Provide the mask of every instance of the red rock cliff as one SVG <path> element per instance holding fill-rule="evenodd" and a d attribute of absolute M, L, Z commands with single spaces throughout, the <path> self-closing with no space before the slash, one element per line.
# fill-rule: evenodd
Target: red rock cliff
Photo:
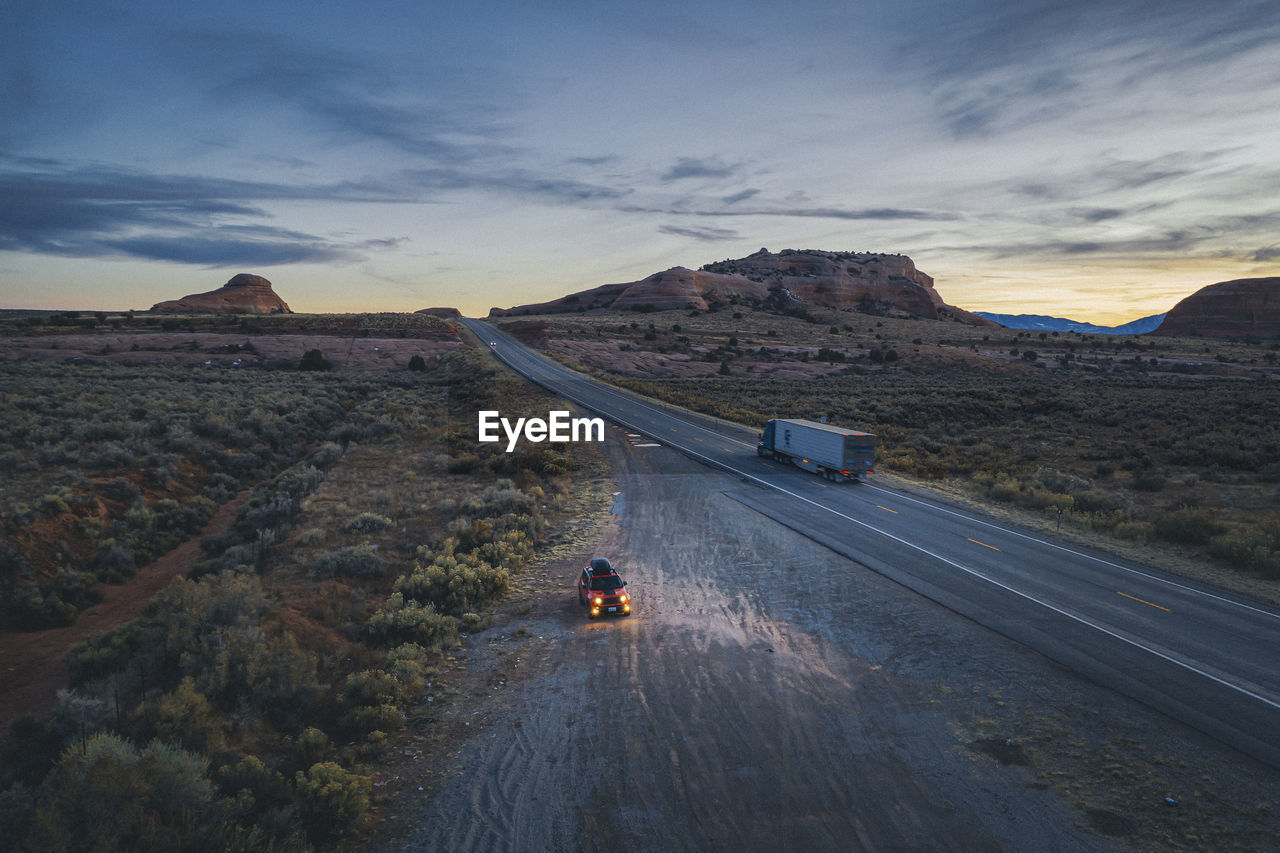
<path fill-rule="evenodd" d="M 235 276 L 219 289 L 159 303 L 152 307 L 152 311 L 163 313 L 239 313 L 254 314 L 293 313 L 287 304 L 273 291 L 271 282 L 265 278 L 257 275 L 243 273 Z"/>
<path fill-rule="evenodd" d="M 1161 325 L 1149 334 L 1238 338 L 1249 337 L 1280 337 L 1280 277 L 1229 280 L 1210 285 L 1183 299 L 1169 311 Z"/>
<path fill-rule="evenodd" d="M 696 272 L 679 266 L 635 282 L 604 285 L 544 303 L 492 310 L 490 316 L 554 313 L 605 308 L 623 310 L 650 305 L 654 310 L 699 309 L 736 300 L 757 302 L 778 298 L 782 303 L 799 302 L 835 308 L 934 319 L 954 319 L 979 325 L 993 325 L 988 321 L 947 305 L 934 289 L 932 277 L 916 269 L 912 260 L 904 255 L 803 250 L 784 250 L 775 254 L 763 249 L 749 257 L 706 265 Z"/>

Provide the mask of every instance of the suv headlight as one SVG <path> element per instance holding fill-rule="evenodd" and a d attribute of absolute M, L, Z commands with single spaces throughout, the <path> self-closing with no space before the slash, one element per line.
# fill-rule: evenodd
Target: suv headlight
<path fill-rule="evenodd" d="M 602 604 L 602 597 L 597 596 L 594 600 L 594 602 L 597 606 Z"/>

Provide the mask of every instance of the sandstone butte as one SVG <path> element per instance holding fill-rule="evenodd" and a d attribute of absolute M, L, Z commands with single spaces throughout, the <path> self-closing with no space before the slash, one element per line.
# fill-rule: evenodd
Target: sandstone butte
<path fill-rule="evenodd" d="M 1161 325 L 1150 333 L 1156 335 L 1198 336 L 1230 338 L 1258 337 L 1263 338 L 1280 337 L 1280 276 L 1226 281 L 1206 286 L 1182 300 L 1169 311 Z"/>
<path fill-rule="evenodd" d="M 233 277 L 220 288 L 212 291 L 186 296 L 180 299 L 156 303 L 151 309 L 154 313 L 230 313 L 258 314 L 293 313 L 288 305 L 273 291 L 271 282 L 262 276 L 242 273 Z"/>
<path fill-rule="evenodd" d="M 696 271 L 679 266 L 638 281 L 603 285 L 546 302 L 490 311 L 490 317 L 574 312 L 594 309 L 635 310 L 704 309 L 733 302 L 773 304 L 779 308 L 805 304 L 891 316 L 955 320 L 976 325 L 996 324 L 945 303 L 934 288 L 933 278 L 918 270 L 906 255 L 786 249 L 774 254 L 764 248 L 748 257 L 708 264 Z"/>

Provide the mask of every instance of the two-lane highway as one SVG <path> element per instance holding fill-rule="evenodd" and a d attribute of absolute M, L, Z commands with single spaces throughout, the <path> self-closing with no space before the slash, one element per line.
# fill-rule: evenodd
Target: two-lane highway
<path fill-rule="evenodd" d="M 1170 576 L 1160 571 L 1005 524 L 942 501 L 910 495 L 876 484 L 831 484 L 803 471 L 756 456 L 754 433 L 742 427 L 638 397 L 571 371 L 479 320 L 463 320 L 504 363 L 549 390 L 628 429 L 667 444 L 694 459 L 739 474 L 744 486 L 731 496 L 758 511 L 988 627 L 1029 646 L 1087 676 L 1143 702 L 1280 768 L 1280 612 L 1275 608 Z"/>

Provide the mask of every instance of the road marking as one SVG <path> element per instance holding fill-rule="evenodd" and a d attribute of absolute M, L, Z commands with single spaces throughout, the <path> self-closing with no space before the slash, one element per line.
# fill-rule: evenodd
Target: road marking
<path fill-rule="evenodd" d="M 899 512 L 897 511 L 881 505 L 876 505 L 876 507 L 894 514 L 899 514 Z"/>
<path fill-rule="evenodd" d="M 1128 594 L 1123 592 L 1117 591 L 1118 595 L 1128 598 L 1166 612 L 1172 612 L 1170 609 L 1162 606 Z"/>
<path fill-rule="evenodd" d="M 864 487 L 887 492 L 899 499 L 916 503 L 928 509 L 947 514 L 1024 539 L 1131 574 L 1172 587 L 1191 594 L 1204 597 L 1275 619 L 1280 619 L 1279 614 L 1162 577 L 1065 546 L 1061 544 L 987 521 L 979 517 L 955 511 L 940 505 L 921 500 L 883 486 L 867 483 Z"/>
<path fill-rule="evenodd" d="M 967 541 L 969 541 L 987 548 L 997 551 L 1001 551 L 1001 549 L 997 547 L 988 544 L 972 538 L 966 537 Z"/>
<path fill-rule="evenodd" d="M 1158 650 L 993 578 L 916 543 L 902 538 L 779 485 L 690 450 L 684 450 L 687 454 L 703 461 L 712 467 L 725 469 L 745 479 L 793 498 L 928 556 L 1014 595 L 1039 605 L 1070 620 L 1089 627 L 1122 643 L 1131 646 L 1275 709 L 1280 709 L 1280 703 Z M 869 485 L 900 498 L 1018 536 L 1117 568 L 1275 618 L 1280 615 L 1176 583 L 1047 541 L 1012 530 L 881 487 Z M 652 408 L 643 402 L 602 385 L 601 390 L 643 408 Z M 625 427 L 636 428 L 622 421 L 622 414 L 612 414 L 611 419 Z M 501 353 L 499 359 L 509 364 Z"/>
<path fill-rule="evenodd" d="M 693 438 L 694 441 L 703 441 L 695 435 Z"/>
<path fill-rule="evenodd" d="M 816 485 L 823 488 L 827 488 L 827 485 L 820 483 L 816 481 L 811 481 L 810 480 L 811 484 Z"/>
<path fill-rule="evenodd" d="M 769 463 L 765 462 L 761 463 L 766 467 L 773 468 L 775 468 L 775 466 Z"/>

